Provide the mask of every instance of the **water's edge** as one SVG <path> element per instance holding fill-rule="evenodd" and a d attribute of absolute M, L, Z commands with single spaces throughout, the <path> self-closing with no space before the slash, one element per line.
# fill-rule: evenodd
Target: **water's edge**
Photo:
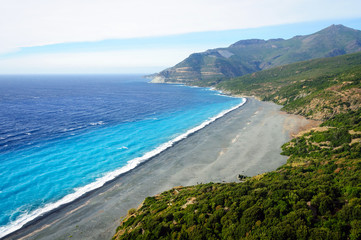
<path fill-rule="evenodd" d="M 24 215 L 10 224 L 0 228 L 0 238 L 9 238 L 19 232 L 23 229 L 34 225 L 43 219 L 53 214 L 58 212 L 71 205 L 81 201 L 89 197 L 94 193 L 103 191 L 113 182 L 134 170 L 139 166 L 150 160 L 171 147 L 209 125 L 229 113 L 241 107 L 247 102 L 247 98 L 243 98 L 241 103 L 229 109 L 224 110 L 215 116 L 205 121 L 199 125 L 193 128 L 171 140 L 162 144 L 155 149 L 147 153 L 142 156 L 128 161 L 127 165 L 106 174 L 103 177 L 99 178 L 94 182 L 79 188 L 75 189 L 75 192 L 67 195 L 55 203 L 50 203 L 28 214 Z"/>

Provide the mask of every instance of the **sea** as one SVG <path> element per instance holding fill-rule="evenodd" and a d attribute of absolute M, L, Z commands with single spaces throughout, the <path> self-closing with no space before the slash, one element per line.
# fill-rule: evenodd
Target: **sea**
<path fill-rule="evenodd" d="M 149 80 L 137 75 L 1 75 L 0 81 L 0 238 L 21 228 L 24 224 L 41 216 L 45 213 L 73 201 L 86 193 L 102 186 L 109 181 L 141 164 L 224 115 L 245 103 L 245 99 L 226 96 L 209 88 L 203 88 L 166 84 L 150 84 Z"/>

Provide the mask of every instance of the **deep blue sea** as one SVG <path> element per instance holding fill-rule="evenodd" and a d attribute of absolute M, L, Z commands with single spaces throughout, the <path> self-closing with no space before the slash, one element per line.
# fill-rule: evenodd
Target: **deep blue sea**
<path fill-rule="evenodd" d="M 20 228 L 23 224 L 48 211 L 73 200 L 85 193 L 101 186 L 118 175 L 133 168 L 141 162 L 172 146 L 173 143 L 202 128 L 231 109 L 243 103 L 243 99 L 228 97 L 206 88 L 195 88 L 177 85 L 151 84 L 147 80 L 135 75 L 31 75 L 29 76 L 0 76 L 0 237 Z"/>

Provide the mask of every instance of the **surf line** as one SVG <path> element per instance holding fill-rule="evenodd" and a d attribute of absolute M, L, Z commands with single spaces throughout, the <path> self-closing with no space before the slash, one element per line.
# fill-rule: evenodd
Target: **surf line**
<path fill-rule="evenodd" d="M 53 203 L 49 203 L 42 207 L 35 210 L 31 212 L 22 214 L 19 218 L 7 225 L 0 227 L 0 238 L 4 237 L 22 228 L 26 224 L 47 213 L 66 204 L 68 204 L 79 198 L 85 194 L 104 186 L 104 184 L 113 180 L 119 176 L 133 169 L 142 163 L 156 156 L 167 149 L 171 147 L 175 144 L 186 138 L 190 135 L 204 128 L 213 122 L 231 112 L 241 107 L 247 102 L 247 98 L 242 98 L 242 102 L 239 104 L 231 108 L 225 110 L 203 122 L 199 125 L 188 130 L 184 133 L 167 142 L 162 144 L 153 150 L 146 153 L 142 156 L 133 159 L 128 161 L 126 165 L 120 168 L 106 174 L 95 181 L 79 188 L 75 188 L 73 193 L 68 194 L 59 200 Z"/>

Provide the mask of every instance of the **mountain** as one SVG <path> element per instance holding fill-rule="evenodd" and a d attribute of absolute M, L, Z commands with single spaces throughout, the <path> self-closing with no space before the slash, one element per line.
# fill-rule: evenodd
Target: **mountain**
<path fill-rule="evenodd" d="M 124 239 L 361 239 L 361 52 L 329 58 L 317 59 L 281 66 L 222 82 L 216 86 L 234 94 L 252 94 L 264 100 L 271 100 L 284 106 L 285 110 L 314 118 L 321 116 L 324 121 L 321 126 L 300 134 L 282 147 L 283 155 L 289 156 L 288 162 L 274 171 L 250 177 L 239 175 L 239 183 L 210 183 L 184 187 L 177 187 L 153 197 L 147 197 L 139 208 L 129 210 L 128 214 L 117 229 L 113 239 L 119 240 Z"/>
<path fill-rule="evenodd" d="M 342 25 L 331 25 L 331 26 L 313 34 L 302 36 L 296 36 L 288 40 L 278 39 L 262 40 L 258 39 L 242 40 L 237 42 L 226 48 L 211 49 L 201 53 L 195 53 L 173 67 L 166 69 L 159 73 L 151 76 L 154 83 L 178 83 L 204 85 L 212 85 L 221 81 L 226 78 L 232 78 L 282 65 L 311 59 L 336 56 L 361 51 L 361 31 L 346 27 Z"/>
<path fill-rule="evenodd" d="M 361 108 L 361 52 L 334 57 L 309 60 L 281 66 L 246 75 L 219 83 L 216 87 L 221 90 L 235 95 L 250 96 L 256 96 L 263 100 L 271 101 L 284 106 L 282 109 L 288 112 L 302 115 L 317 120 L 325 120 L 337 114 Z"/>

